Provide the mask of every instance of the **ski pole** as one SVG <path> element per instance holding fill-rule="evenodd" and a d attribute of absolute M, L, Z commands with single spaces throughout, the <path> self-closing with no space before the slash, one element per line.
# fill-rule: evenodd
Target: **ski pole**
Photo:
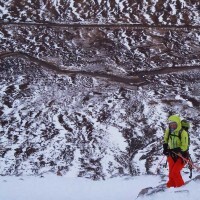
<path fill-rule="evenodd" d="M 155 175 L 157 171 L 158 174 L 158 169 L 163 160 L 165 156 L 163 156 L 160 162 L 159 162 L 155 171 Z"/>
<path fill-rule="evenodd" d="M 192 167 L 193 166 L 189 165 L 190 173 L 189 177 L 191 180 L 192 176 Z"/>
<path fill-rule="evenodd" d="M 193 167 L 189 164 L 187 165 L 189 165 L 190 173 L 189 177 L 191 180 L 192 176 L 192 171 Z M 191 158 L 190 153 L 189 155 L 189 160 L 193 163 L 192 159 Z"/>
<path fill-rule="evenodd" d="M 167 166 L 167 159 L 164 166 L 165 169 Z"/>
<path fill-rule="evenodd" d="M 197 169 L 197 171 L 200 171 L 200 167 L 199 167 L 195 165 L 189 160 L 183 157 L 183 156 L 172 151 L 173 153 L 181 158 L 187 163 L 189 163 L 192 167 Z"/>

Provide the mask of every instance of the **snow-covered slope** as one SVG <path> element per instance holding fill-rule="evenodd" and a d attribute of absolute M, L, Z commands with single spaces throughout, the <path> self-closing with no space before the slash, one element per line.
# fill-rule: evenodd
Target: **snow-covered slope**
<path fill-rule="evenodd" d="M 109 179 L 105 181 L 92 181 L 87 179 L 81 178 L 77 178 L 59 177 L 51 174 L 50 176 L 49 174 L 42 177 L 27 176 L 21 177 L 2 177 L 0 181 L 0 199 L 7 200 L 41 200 L 39 199 L 48 200 L 52 200 L 56 199 L 63 200 L 69 199 L 76 200 L 94 200 L 92 199 L 101 200 L 103 199 L 108 200 L 124 200 L 122 199 L 131 200 L 158 200 L 162 198 L 164 200 L 172 199 L 193 200 L 199 200 L 199 194 L 198 190 L 199 186 L 199 177 L 194 178 L 191 182 L 181 188 L 175 188 L 165 189 L 165 191 L 158 191 L 158 189 L 162 183 L 162 181 L 159 176 L 145 175 L 147 176 L 125 177 L 121 177 Z M 151 190 L 152 194 L 148 193 L 142 195 L 142 190 L 144 194 L 145 189 L 150 187 L 155 188 Z"/>
<path fill-rule="evenodd" d="M 164 1 L 160 0 L 138 0 L 134 1 L 128 0 L 89 0 L 91 1 L 83 0 L 35 0 L 24 1 L 12 0 L 0 2 L 0 15 L 3 20 L 8 21 L 23 21 L 30 22 L 34 21 L 36 22 L 45 21 L 65 23 L 81 22 L 82 23 L 123 23 L 167 25 L 199 25 L 199 12 L 200 6 L 199 1 L 191 0 L 193 1 L 181 0 L 168 0 Z"/>
<path fill-rule="evenodd" d="M 171 114 L 177 113 L 186 118 L 192 123 L 191 134 L 191 147 L 193 160 L 199 165 L 200 119 L 200 84 L 199 51 L 200 35 L 198 30 L 199 2 L 193 1 L 167 1 L 162 5 L 160 0 L 148 2 L 144 1 L 137 1 L 133 5 L 132 1 L 18 1 L 11 0 L 4 2 L 0 2 L 0 16 L 1 20 L 0 35 L 0 161 L 0 175 L 41 174 L 47 172 L 59 173 L 71 176 L 87 177 L 95 180 L 124 175 L 151 174 L 155 172 L 157 164 L 162 158 L 162 138 L 167 118 Z M 81 22 L 89 26 L 76 26 L 77 22 Z M 122 27 L 108 24 L 125 23 Z M 140 26 L 126 26 L 132 24 L 140 24 Z M 161 168 L 161 173 L 165 174 L 166 170 Z"/>
<path fill-rule="evenodd" d="M 193 124 L 191 131 L 192 148 L 196 150 L 194 155 L 194 159 L 198 158 L 199 151 L 197 147 L 199 144 L 199 100 L 198 85 L 191 82 L 199 81 L 199 73 L 193 73 L 186 75 L 156 77 L 155 82 L 145 87 L 141 87 L 137 90 L 133 90 L 103 81 L 90 78 L 91 84 L 88 88 L 84 77 L 77 76 L 73 79 L 69 77 L 56 75 L 43 69 L 32 63 L 28 63 L 22 59 L 9 59 L 3 60 L 1 70 L 1 165 L 0 167 L 2 175 L 11 174 L 38 174 L 48 171 L 55 171 L 60 170 L 64 173 L 72 173 L 79 176 L 84 176 L 96 179 L 117 174 L 127 174 L 152 173 L 151 167 L 158 162 L 157 158 L 162 155 L 162 139 L 164 124 L 169 113 L 179 113 L 184 117 L 188 118 Z M 187 78 L 186 86 L 182 77 Z M 138 164 L 143 162 L 143 166 Z M 173 81 L 176 81 L 173 86 Z"/>

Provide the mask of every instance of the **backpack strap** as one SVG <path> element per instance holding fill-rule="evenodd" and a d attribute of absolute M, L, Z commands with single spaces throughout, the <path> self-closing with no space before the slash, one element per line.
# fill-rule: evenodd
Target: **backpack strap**
<path fill-rule="evenodd" d="M 184 129 L 182 127 L 178 134 L 178 136 L 181 142 L 181 136 Z"/>
<path fill-rule="evenodd" d="M 181 135 L 184 129 L 182 127 L 179 131 L 178 135 L 172 134 L 169 129 L 168 141 L 170 136 L 174 136 L 179 138 L 181 141 Z"/>

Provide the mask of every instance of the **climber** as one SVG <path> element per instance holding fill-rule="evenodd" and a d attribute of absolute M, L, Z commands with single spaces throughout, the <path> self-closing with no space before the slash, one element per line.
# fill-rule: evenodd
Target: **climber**
<path fill-rule="evenodd" d="M 180 157 L 186 158 L 187 160 L 188 154 L 189 145 L 188 140 L 188 135 L 187 131 L 182 128 L 181 121 L 180 117 L 177 115 L 173 115 L 168 118 L 169 124 L 168 122 L 169 127 L 166 130 L 164 135 L 163 154 L 167 156 L 167 160 L 169 169 L 169 179 L 167 183 L 167 187 L 180 187 L 184 185 L 184 181 L 181 175 L 181 171 L 185 165 L 187 163 Z"/>

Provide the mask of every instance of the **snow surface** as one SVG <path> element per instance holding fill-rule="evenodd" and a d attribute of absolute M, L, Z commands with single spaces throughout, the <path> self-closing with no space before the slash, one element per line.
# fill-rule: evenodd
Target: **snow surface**
<path fill-rule="evenodd" d="M 64 176 L 58 176 L 51 174 L 47 174 L 43 177 L 27 176 L 23 176 L 19 177 L 9 176 L 1 177 L 0 182 L 0 199 L 3 200 L 71 200 L 129 200 L 133 200 L 137 198 L 138 194 L 143 188 L 150 187 L 154 187 L 162 183 L 159 175 L 148 175 L 132 177 L 120 177 L 116 178 L 108 179 L 104 181 L 93 181 L 88 179 L 82 178 L 71 178 Z M 199 192 L 198 194 L 199 183 L 194 181 L 180 188 L 171 188 L 162 193 L 147 197 L 140 197 L 137 199 L 147 199 L 160 200 L 162 197 L 162 200 L 171 200 L 180 198 L 183 200 L 198 200 Z"/>

